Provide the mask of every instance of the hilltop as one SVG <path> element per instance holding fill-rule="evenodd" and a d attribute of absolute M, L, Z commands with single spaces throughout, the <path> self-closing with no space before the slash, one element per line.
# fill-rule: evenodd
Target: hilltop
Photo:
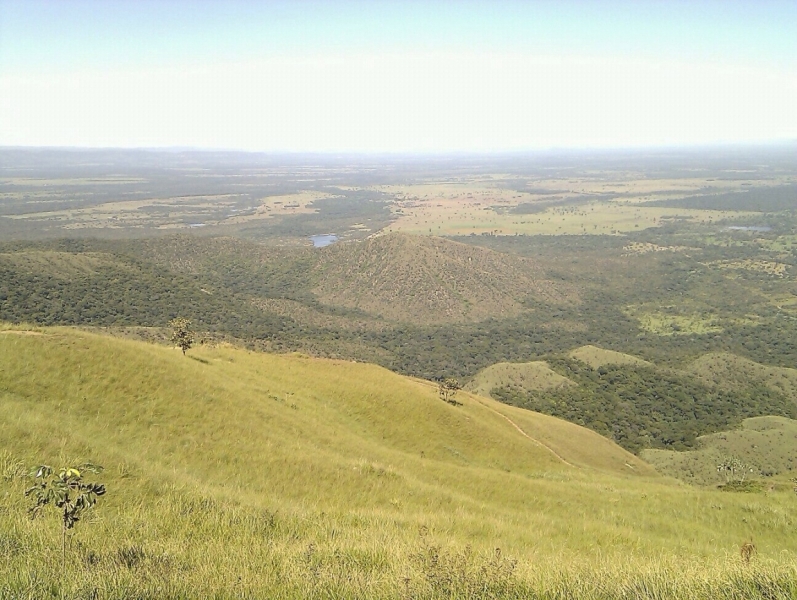
<path fill-rule="evenodd" d="M 319 250 L 293 247 L 269 247 L 231 238 L 210 238 L 200 241 L 183 236 L 129 243 L 138 253 L 162 266 L 184 274 L 189 274 L 260 299 L 288 298 L 312 305 L 317 303 L 342 309 L 354 309 L 360 318 L 368 315 L 389 321 L 411 322 L 415 324 L 437 324 L 511 317 L 526 310 L 525 303 L 569 304 L 578 300 L 574 287 L 551 281 L 534 260 L 440 238 L 392 233 L 357 242 L 338 243 Z"/>
<path fill-rule="evenodd" d="M 449 323 L 515 316 L 524 311 L 524 304 L 531 301 L 547 304 L 571 303 L 577 299 L 575 292 L 566 286 L 549 281 L 539 264 L 530 259 L 501 253 L 440 238 L 393 233 L 371 238 L 363 242 L 339 244 L 325 248 L 315 272 L 318 281 L 314 290 L 321 302 L 357 309 L 393 320 L 418 323 Z"/>
<path fill-rule="evenodd" d="M 771 391 L 784 394 L 797 402 L 797 369 L 764 365 L 743 357 L 726 352 L 724 353 L 710 353 L 703 356 L 691 363 L 686 370 L 707 384 L 725 389 L 732 389 L 746 383 L 759 385 Z"/>
<path fill-rule="evenodd" d="M 575 385 L 572 381 L 552 370 L 545 361 L 533 361 L 526 363 L 509 363 L 503 362 L 492 365 L 480 371 L 465 385 L 465 389 L 483 396 L 490 396 L 493 389 L 509 386 L 526 392 L 547 390 L 569 385 Z"/>
<path fill-rule="evenodd" d="M 590 345 L 586 345 L 570 352 L 569 356 L 587 364 L 594 370 L 606 365 L 643 365 L 650 366 L 651 363 L 629 354 L 622 353 Z"/>

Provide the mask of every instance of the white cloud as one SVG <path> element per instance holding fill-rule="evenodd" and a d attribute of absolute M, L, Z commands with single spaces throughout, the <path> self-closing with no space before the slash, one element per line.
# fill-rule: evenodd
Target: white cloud
<path fill-rule="evenodd" d="M 310 59 L 275 59 L 237 64 L 216 64 L 201 68 L 136 72 L 84 72 L 51 77 L 0 77 L 0 145 L 187 146 L 277 150 L 433 151 L 518 149 L 557 146 L 596 146 L 686 144 L 731 141 L 758 141 L 797 137 L 797 74 L 709 64 L 500 55 L 433 54 L 321 57 Z"/>

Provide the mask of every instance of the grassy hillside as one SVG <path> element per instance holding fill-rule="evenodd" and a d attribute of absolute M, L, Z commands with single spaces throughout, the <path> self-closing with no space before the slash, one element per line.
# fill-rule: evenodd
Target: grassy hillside
<path fill-rule="evenodd" d="M 547 279 L 542 269 L 532 260 L 500 253 L 439 238 L 401 234 L 388 234 L 356 243 L 341 243 L 322 249 L 266 247 L 230 238 L 210 238 L 199 242 L 185 236 L 128 243 L 137 252 L 167 268 L 194 275 L 257 298 L 288 298 L 311 304 L 315 302 L 382 316 L 389 321 L 409 321 L 419 325 L 483 320 L 489 317 L 513 316 L 522 311 L 524 301 L 529 300 L 559 304 L 577 299 L 572 287 L 557 285 Z"/>
<path fill-rule="evenodd" d="M 707 384 L 727 389 L 732 389 L 742 384 L 754 383 L 776 392 L 783 393 L 797 402 L 797 369 L 763 365 L 742 357 L 729 353 L 712 353 L 703 356 L 696 360 L 687 367 L 687 371 L 696 376 Z"/>
<path fill-rule="evenodd" d="M 740 428 L 704 436 L 698 439 L 698 448 L 692 451 L 680 452 L 661 450 L 644 450 L 640 456 L 653 465 L 662 473 L 691 482 L 705 485 L 725 483 L 725 477 L 717 471 L 717 465 L 727 457 L 735 457 L 754 470 L 747 476 L 758 479 L 783 474 L 797 469 L 797 421 L 780 417 L 758 417 L 745 420 Z"/>
<path fill-rule="evenodd" d="M 400 377 L 374 365 L 314 359 L 299 355 L 266 355 L 224 346 L 195 348 L 184 358 L 178 350 L 65 329 L 5 328 L 0 333 L 0 564 L 0 598 L 83 597 L 107 598 L 156 597 L 427 597 L 695 597 L 788 597 L 795 594 L 797 542 L 784 523 L 797 523 L 797 498 L 786 492 L 751 498 L 687 488 L 656 476 L 646 464 L 604 438 L 571 424 L 461 392 L 458 407 L 439 401 L 432 383 Z M 54 515 L 32 521 L 26 516 L 24 467 L 43 462 L 59 465 L 84 460 L 104 464 L 108 493 L 89 520 L 78 525 L 64 574 L 60 573 L 59 533 Z M 757 562 L 744 570 L 734 557 L 740 543 L 752 535 L 760 549 Z"/>
<path fill-rule="evenodd" d="M 526 363 L 509 363 L 503 362 L 492 365 L 478 372 L 465 386 L 467 390 L 480 395 L 489 397 L 493 389 L 509 386 L 528 392 L 552 389 L 567 385 L 574 385 L 571 381 L 555 372 L 543 361 L 535 361 Z"/>
<path fill-rule="evenodd" d="M 605 365 L 611 364 L 618 365 L 650 365 L 650 363 L 636 357 L 626 354 L 590 345 L 586 345 L 570 352 L 569 356 L 587 364 L 593 369 L 597 369 Z"/>
<path fill-rule="evenodd" d="M 389 233 L 357 244 L 340 244 L 324 249 L 317 272 L 318 282 L 315 291 L 322 302 L 358 309 L 394 320 L 417 323 L 447 323 L 507 317 L 519 314 L 528 300 L 557 305 L 575 300 L 575 291 L 547 280 L 541 267 L 531 260 L 438 238 Z"/>

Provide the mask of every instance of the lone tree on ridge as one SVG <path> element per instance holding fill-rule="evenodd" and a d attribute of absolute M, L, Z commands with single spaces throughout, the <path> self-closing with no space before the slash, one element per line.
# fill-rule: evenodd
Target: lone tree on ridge
<path fill-rule="evenodd" d="M 439 382 L 438 389 L 439 397 L 446 402 L 453 405 L 459 405 L 460 403 L 455 399 L 456 397 L 457 391 L 461 389 L 461 386 L 457 379 L 453 378 L 445 378 Z"/>
<path fill-rule="evenodd" d="M 171 342 L 177 346 L 182 350 L 183 355 L 185 355 L 187 350 L 193 346 L 194 342 L 194 334 L 190 329 L 191 321 L 182 317 L 178 317 L 170 321 L 169 324 L 172 328 Z"/>

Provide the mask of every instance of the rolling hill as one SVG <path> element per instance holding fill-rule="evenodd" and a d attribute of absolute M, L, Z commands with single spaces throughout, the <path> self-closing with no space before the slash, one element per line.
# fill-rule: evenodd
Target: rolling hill
<path fill-rule="evenodd" d="M 491 250 L 438 238 L 394 233 L 371 238 L 361 243 L 338 244 L 324 249 L 315 271 L 317 282 L 314 291 L 322 303 L 354 308 L 392 320 L 419 323 L 448 323 L 510 317 L 524 311 L 524 302 L 533 301 L 550 304 L 571 303 L 578 298 L 572 288 L 549 281 L 540 266 L 530 259 L 499 253 Z"/>
<path fill-rule="evenodd" d="M 630 355 L 586 345 L 565 355 L 552 355 L 546 358 L 547 366 L 558 376 L 571 383 L 567 385 L 529 387 L 503 367 L 498 367 L 490 384 L 492 396 L 509 404 L 541 412 L 589 427 L 613 439 L 623 447 L 636 453 L 649 448 L 678 451 L 695 449 L 699 443 L 697 438 L 741 425 L 744 418 L 770 416 L 797 418 L 797 407 L 791 394 L 792 370 L 764 366 L 729 354 L 705 355 L 683 370 L 661 367 Z M 760 457 L 763 471 L 768 471 L 766 455 Z"/>
<path fill-rule="evenodd" d="M 597 347 L 592 345 L 586 345 L 570 352 L 569 356 L 587 364 L 593 369 L 597 369 L 603 366 L 611 364 L 616 365 L 645 365 L 650 366 L 650 363 L 639 358 L 631 355 Z"/>
<path fill-rule="evenodd" d="M 490 397 L 493 389 L 510 386 L 527 392 L 548 390 L 568 385 L 575 385 L 572 381 L 560 375 L 551 369 L 545 361 L 534 361 L 526 363 L 509 363 L 503 362 L 492 365 L 480 371 L 465 385 L 465 389 L 480 395 Z"/>
<path fill-rule="evenodd" d="M 306 302 L 318 301 L 323 304 L 380 316 L 389 321 L 411 322 L 417 325 L 462 322 L 514 316 L 525 310 L 524 302 L 531 301 L 557 305 L 577 302 L 578 296 L 574 287 L 551 281 L 535 261 L 441 238 L 394 233 L 370 238 L 361 242 L 338 243 L 319 250 L 293 247 L 269 247 L 230 238 L 193 239 L 185 236 L 129 242 L 138 254 L 176 272 L 200 276 L 221 286 L 259 298 L 289 298 Z"/>
<path fill-rule="evenodd" d="M 707 384 L 721 388 L 730 389 L 746 384 L 754 384 L 762 386 L 774 392 L 782 393 L 797 402 L 797 369 L 769 366 L 761 364 L 740 356 L 725 352 L 706 354 L 689 365 L 686 370 Z"/>

